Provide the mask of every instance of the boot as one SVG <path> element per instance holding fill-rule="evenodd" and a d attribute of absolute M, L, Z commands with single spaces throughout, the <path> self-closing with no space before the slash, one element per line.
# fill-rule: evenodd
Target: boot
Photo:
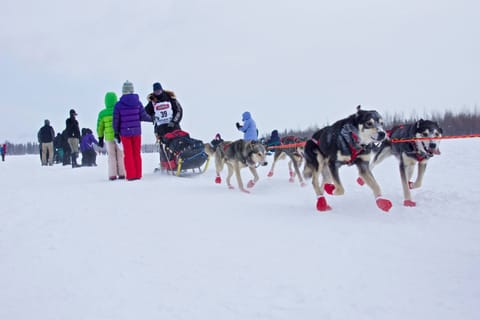
<path fill-rule="evenodd" d="M 76 168 L 81 166 L 77 164 L 77 161 L 78 153 L 72 153 L 71 157 L 72 167 L 72 168 Z"/>

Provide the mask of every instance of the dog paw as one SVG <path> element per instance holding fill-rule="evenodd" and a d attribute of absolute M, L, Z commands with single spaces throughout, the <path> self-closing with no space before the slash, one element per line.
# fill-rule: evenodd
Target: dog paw
<path fill-rule="evenodd" d="M 359 177 L 358 176 L 357 180 L 356 180 L 359 185 L 362 186 L 365 184 L 365 180 L 364 182 L 363 178 Z"/>
<path fill-rule="evenodd" d="M 317 202 L 316 207 L 318 211 L 327 211 L 333 209 L 327 204 L 326 199 L 324 196 L 320 196 L 317 200 Z"/>
<path fill-rule="evenodd" d="M 384 211 L 387 212 L 391 209 L 392 205 L 391 201 L 387 199 L 379 197 L 376 199 L 376 203 L 379 208 Z"/>
<path fill-rule="evenodd" d="M 267 175 L 268 177 L 272 177 L 274 173 L 272 172 L 274 171 L 269 171 Z"/>
<path fill-rule="evenodd" d="M 250 192 L 250 191 L 243 188 L 240 189 L 240 190 L 245 193 L 249 194 Z"/>
<path fill-rule="evenodd" d="M 415 202 L 411 200 L 404 200 L 404 206 L 409 207 L 414 207 L 416 206 L 416 202 Z"/>
<path fill-rule="evenodd" d="M 290 183 L 292 183 L 296 180 L 292 177 L 290 177 L 289 180 Z"/>
<path fill-rule="evenodd" d="M 251 180 L 247 183 L 247 187 L 249 188 L 251 188 L 255 185 L 255 181 Z"/>
<path fill-rule="evenodd" d="M 307 184 L 305 182 L 301 182 L 300 185 L 301 187 L 305 187 Z"/>
<path fill-rule="evenodd" d="M 228 188 L 233 190 L 234 188 L 235 190 L 235 187 L 231 185 L 228 185 Z"/>
<path fill-rule="evenodd" d="M 333 195 L 335 190 L 335 185 L 330 183 L 325 183 L 324 187 L 325 193 L 326 191 L 329 195 Z"/>
<path fill-rule="evenodd" d="M 219 176 L 218 175 L 215 179 L 215 183 L 218 184 L 222 183 L 221 182 L 221 177 Z"/>

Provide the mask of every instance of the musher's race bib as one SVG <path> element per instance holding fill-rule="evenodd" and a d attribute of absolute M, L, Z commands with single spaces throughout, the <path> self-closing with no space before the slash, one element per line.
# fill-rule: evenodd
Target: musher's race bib
<path fill-rule="evenodd" d="M 164 101 L 166 102 L 159 102 L 154 105 L 155 117 L 155 123 L 158 125 L 166 124 L 170 122 L 172 120 L 173 116 L 173 111 L 171 103 L 168 101 Z"/>

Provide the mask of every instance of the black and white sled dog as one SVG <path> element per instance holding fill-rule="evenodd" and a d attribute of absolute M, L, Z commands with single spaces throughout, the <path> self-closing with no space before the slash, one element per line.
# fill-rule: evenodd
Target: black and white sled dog
<path fill-rule="evenodd" d="M 298 176 L 299 182 L 302 187 L 306 185 L 302 176 L 299 169 L 303 161 L 304 143 L 305 139 L 300 138 L 295 136 L 288 136 L 281 138 L 281 145 L 273 148 L 274 152 L 274 159 L 270 170 L 268 173 L 268 177 L 272 177 L 274 174 L 274 169 L 276 164 L 278 160 L 285 159 L 287 156 L 289 159 L 288 165 L 289 171 L 289 181 L 293 183 L 295 181 L 295 177 Z M 291 147 L 287 146 L 291 145 Z"/>
<path fill-rule="evenodd" d="M 242 168 L 248 167 L 253 175 L 253 179 L 248 182 L 247 187 L 252 188 L 259 179 L 259 176 L 256 168 L 261 165 L 265 166 L 268 164 L 265 160 L 266 156 L 266 149 L 261 143 L 253 141 L 246 141 L 242 139 L 229 143 L 225 143 L 217 147 L 215 153 L 216 176 L 215 183 L 221 183 L 220 173 L 226 163 L 228 170 L 226 181 L 229 188 L 234 189 L 231 183 L 231 178 L 234 172 L 235 173 L 239 188 L 243 192 L 250 193 L 246 188 L 245 190 L 242 180 L 240 170 Z"/>
<path fill-rule="evenodd" d="M 356 165 L 361 177 L 372 190 L 375 197 L 377 206 L 387 212 L 392 206 L 391 201 L 382 197 L 381 190 L 370 169 L 370 160 L 373 153 L 374 144 L 378 143 L 384 140 L 386 136 L 383 126 L 383 120 L 379 113 L 373 110 L 362 110 L 358 105 L 356 113 L 321 129 L 313 134 L 312 138 L 305 143 L 305 166 L 303 172 L 305 178 L 311 178 L 314 190 L 318 198 L 316 206 L 319 211 L 326 211 L 331 209 L 324 196 L 324 191 L 333 195 L 344 195 L 344 190 L 339 175 L 339 168 L 344 165 Z M 322 185 L 318 184 L 320 173 L 322 177 Z"/>
<path fill-rule="evenodd" d="M 416 207 L 416 203 L 412 200 L 410 190 L 421 187 L 428 160 L 434 156 L 440 154 L 438 138 L 442 137 L 443 131 L 437 123 L 433 121 L 420 119 L 414 123 L 397 126 L 389 131 L 389 139 L 383 141 L 379 149 L 372 162 L 372 167 L 376 166 L 387 157 L 393 154 L 399 161 L 399 166 L 404 198 L 404 206 Z M 418 163 L 418 170 L 415 182 L 411 181 L 415 168 Z M 398 142 L 402 140 L 408 140 L 405 142 Z"/>

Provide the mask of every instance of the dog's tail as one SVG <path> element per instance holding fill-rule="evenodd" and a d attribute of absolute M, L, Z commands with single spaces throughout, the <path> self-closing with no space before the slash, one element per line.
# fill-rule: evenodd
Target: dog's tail
<path fill-rule="evenodd" d="M 313 172 L 319 165 L 315 151 L 315 150 L 319 148 L 317 146 L 312 140 L 308 140 L 305 144 L 304 148 L 304 152 L 305 164 L 303 171 L 303 175 L 305 179 L 308 179 L 312 177 Z"/>

